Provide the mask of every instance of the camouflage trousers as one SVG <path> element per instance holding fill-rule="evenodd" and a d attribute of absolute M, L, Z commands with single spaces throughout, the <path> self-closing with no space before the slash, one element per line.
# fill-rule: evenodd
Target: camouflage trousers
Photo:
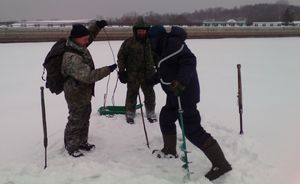
<path fill-rule="evenodd" d="M 137 99 L 139 92 L 139 91 L 140 86 L 144 95 L 144 100 L 146 111 L 147 112 L 154 112 L 155 110 L 155 93 L 152 85 L 150 86 L 145 84 L 144 82 L 140 83 L 140 82 L 136 80 L 134 81 L 128 81 L 127 86 L 127 92 L 125 105 L 126 107 L 126 114 L 134 116 L 135 114 L 136 109 Z"/>
<path fill-rule="evenodd" d="M 84 144 L 88 141 L 89 123 L 90 116 L 91 112 L 91 103 L 89 103 L 84 105 L 76 104 L 70 104 L 69 102 L 68 106 L 69 110 L 68 122 L 66 126 L 64 134 L 64 138 L 65 148 L 70 152 L 77 150 L 80 145 Z"/>

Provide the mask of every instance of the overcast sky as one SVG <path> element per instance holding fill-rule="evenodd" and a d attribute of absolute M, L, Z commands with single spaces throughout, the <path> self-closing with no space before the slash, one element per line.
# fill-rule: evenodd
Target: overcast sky
<path fill-rule="evenodd" d="M 276 3 L 278 0 L 0 0 L 0 21 L 21 20 L 43 20 L 66 19 L 87 19 L 101 17 L 105 18 L 116 17 L 120 17 L 125 14 L 132 12 L 136 12 L 141 15 L 151 11 L 162 14 L 167 13 L 174 13 L 193 12 L 197 10 L 218 7 L 230 8 L 248 4 L 267 3 Z M 294 5 L 300 5 L 300 0 L 288 0 L 289 4 Z M 287 0 L 279 0 L 283 1 Z"/>

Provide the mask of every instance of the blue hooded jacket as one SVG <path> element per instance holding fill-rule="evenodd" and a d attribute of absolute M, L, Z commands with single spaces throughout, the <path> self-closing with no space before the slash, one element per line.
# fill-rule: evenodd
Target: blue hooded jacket
<path fill-rule="evenodd" d="M 187 37 L 187 34 L 183 28 L 172 26 L 170 33 L 163 32 L 162 31 L 160 35 L 156 35 L 159 39 L 154 47 L 159 57 L 158 70 L 160 77 L 163 82 L 162 87 L 168 96 L 176 96 L 170 90 L 168 85 L 163 84 L 164 82 L 169 83 L 175 80 L 179 81 L 183 85 L 185 86 L 185 89 L 181 95 L 181 100 L 183 104 L 190 105 L 195 104 L 200 101 L 200 90 L 197 72 L 196 69 L 196 61 L 197 61 L 195 56 L 186 45 L 185 41 Z M 151 28 L 150 31 L 150 39 L 154 39 L 151 36 Z"/>

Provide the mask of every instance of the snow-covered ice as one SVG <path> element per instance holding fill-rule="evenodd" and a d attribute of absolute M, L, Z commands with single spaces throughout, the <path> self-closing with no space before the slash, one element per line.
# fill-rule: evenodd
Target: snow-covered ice
<path fill-rule="evenodd" d="M 68 156 L 63 145 L 63 133 L 67 118 L 67 107 L 62 94 L 57 96 L 45 89 L 45 95 L 48 131 L 48 168 L 44 170 L 44 154 L 42 121 L 40 95 L 40 87 L 45 83 L 41 80 L 43 59 L 53 43 L 13 43 L 11 44 L 0 44 L 0 82 L 1 86 L 0 99 L 1 124 L 0 135 L 0 183 L 5 184 L 66 184 L 97 183 L 113 184 L 117 183 L 140 184 L 156 183 L 163 184 L 183 183 L 184 172 L 181 168 L 182 163 L 179 159 L 161 160 L 153 157 L 150 150 L 162 148 L 162 139 L 158 123 L 151 124 L 146 121 L 146 125 L 151 149 L 147 149 L 141 116 L 139 111 L 136 120 L 136 124 L 132 125 L 125 123 L 125 118 L 121 115 L 110 118 L 98 115 L 97 110 L 104 102 L 103 98 L 108 77 L 96 83 L 96 96 L 93 100 L 89 142 L 96 144 L 96 149 L 90 153 L 86 153 L 85 157 L 75 159 Z M 215 39 L 187 40 L 188 45 L 198 58 L 198 71 L 201 89 L 201 102 L 197 105 L 202 117 L 202 125 L 218 140 L 233 168 L 231 172 L 212 182 L 218 184 L 300 184 L 299 156 L 300 146 L 297 142 L 299 138 L 300 75 L 299 48 L 300 38 L 248 38 L 246 39 Z M 189 168 L 193 172 L 190 183 L 196 183 L 207 184 L 212 183 L 203 176 L 210 168 L 210 163 L 201 151 L 188 142 L 188 149 L 192 152 L 188 156 L 192 163 Z M 97 68 L 114 62 L 107 42 L 98 41 L 91 44 L 90 49 Z M 237 102 L 237 70 L 235 65 L 239 63 L 242 67 L 243 96 L 244 108 L 244 135 L 239 135 L 239 118 Z M 126 86 L 119 83 L 114 99 L 117 106 L 125 103 Z M 164 104 L 165 96 L 158 84 L 155 88 L 157 99 L 157 114 Z M 111 98 L 116 79 L 116 72 L 111 75 L 106 105 L 111 105 Z M 122 41 L 111 41 L 113 51 L 116 56 Z"/>

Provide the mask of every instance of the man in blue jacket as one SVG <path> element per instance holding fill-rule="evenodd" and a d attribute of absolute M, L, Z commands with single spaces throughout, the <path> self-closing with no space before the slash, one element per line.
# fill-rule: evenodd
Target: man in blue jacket
<path fill-rule="evenodd" d="M 199 112 L 197 109 L 197 104 L 200 100 L 200 90 L 196 67 L 196 57 L 187 46 L 185 42 L 187 35 L 183 28 L 173 26 L 168 34 L 163 26 L 157 25 L 150 28 L 149 32 L 152 48 L 157 55 L 158 59 L 157 67 L 158 73 L 157 77 L 153 77 L 152 80 L 148 80 L 148 83 L 156 84 L 154 83 L 160 80 L 162 88 L 167 95 L 166 104 L 161 110 L 159 118 L 160 127 L 163 137 L 164 147 L 160 150 L 154 150 L 153 154 L 160 158 L 172 156 L 176 158 L 178 157 L 176 149 L 176 125 L 175 123 L 178 118 L 178 111 L 179 107 L 178 102 L 178 96 L 180 96 L 183 113 L 183 120 L 185 128 L 185 132 L 187 139 L 204 152 L 212 164 L 212 169 L 204 176 L 212 181 L 232 169 L 231 166 L 226 159 L 218 143 L 201 125 L 201 117 Z"/>

